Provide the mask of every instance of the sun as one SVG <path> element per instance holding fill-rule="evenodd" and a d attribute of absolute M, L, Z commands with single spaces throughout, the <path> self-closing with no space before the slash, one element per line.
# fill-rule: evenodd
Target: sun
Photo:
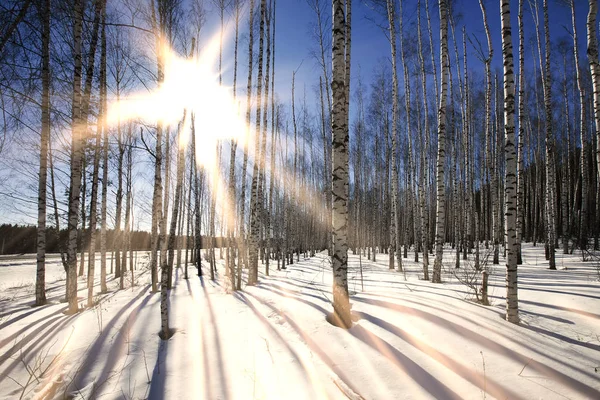
<path fill-rule="evenodd" d="M 245 141 L 249 130 L 240 112 L 240 105 L 236 102 L 230 87 L 219 84 L 219 73 L 216 69 L 219 46 L 219 36 L 215 35 L 197 56 L 182 57 L 166 44 L 162 45 L 160 51 L 163 56 L 164 80 L 153 91 L 137 92 L 110 103 L 106 119 L 109 126 L 129 121 L 136 121 L 152 124 L 161 123 L 165 126 L 177 127 L 179 146 L 188 146 L 191 136 L 191 129 L 195 130 L 196 143 L 195 150 L 197 164 L 209 170 L 215 167 L 217 142 L 224 140 Z"/>

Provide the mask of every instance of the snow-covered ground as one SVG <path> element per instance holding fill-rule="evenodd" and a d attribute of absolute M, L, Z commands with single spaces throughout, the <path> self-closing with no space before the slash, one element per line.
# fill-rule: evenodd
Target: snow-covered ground
<path fill-rule="evenodd" d="M 74 315 L 64 315 L 64 272 L 56 258 L 50 264 L 47 278 L 49 305 L 32 309 L 36 258 L 0 259 L 0 398 L 22 398 L 183 399 L 420 399 L 425 398 L 600 399 L 600 287 L 596 266 L 582 261 L 579 255 L 557 255 L 558 271 L 548 271 L 541 246 L 524 245 L 524 265 L 519 267 L 520 327 L 504 322 L 504 266 L 493 266 L 490 282 L 490 307 L 473 303 L 470 290 L 457 281 L 465 268 L 454 274 L 454 253 L 447 249 L 443 285 L 420 280 L 422 266 L 412 262 L 413 254 L 403 260 L 406 274 L 387 270 L 388 255 L 377 253 L 377 263 L 350 254 L 349 280 L 355 325 L 348 331 L 330 325 L 325 318 L 330 311 L 332 273 L 325 253 L 305 259 L 277 272 L 271 263 L 271 276 L 260 275 L 260 284 L 230 295 L 222 269 L 216 281 L 196 276 L 196 268 L 190 267 L 187 281 L 183 269 L 175 269 L 174 286 L 170 296 L 171 325 L 177 332 L 168 342 L 162 342 L 157 335 L 160 325 L 159 294 L 152 294 L 146 254 L 140 255 L 133 288 L 129 276 L 124 290 L 116 290 L 119 282 L 109 281 L 109 293 L 97 296 L 97 306 Z M 82 305 L 86 297 L 85 280 L 79 282 Z"/>

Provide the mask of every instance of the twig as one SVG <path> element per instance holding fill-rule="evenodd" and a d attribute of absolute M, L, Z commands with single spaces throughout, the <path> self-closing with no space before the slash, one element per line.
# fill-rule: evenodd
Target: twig
<path fill-rule="evenodd" d="M 524 365 L 522 369 L 519 373 L 518 375 L 521 376 L 522 373 L 527 366 L 530 362 L 533 359 L 529 358 L 525 365 Z"/>
<path fill-rule="evenodd" d="M 147 361 L 145 351 L 142 349 L 144 360 L 145 368 L 147 376 L 147 383 L 150 384 L 151 380 L 149 375 Z"/>
<path fill-rule="evenodd" d="M 482 359 L 483 364 L 484 382 L 484 386 L 483 390 L 484 390 L 483 396 L 484 400 L 486 399 L 486 391 L 487 393 L 486 384 L 486 374 L 485 361 L 482 350 L 480 352 Z"/>
<path fill-rule="evenodd" d="M 261 337 L 265 342 L 266 347 L 271 359 L 272 363 L 274 363 L 274 360 L 272 354 L 270 350 L 269 344 L 266 338 L 261 336 Z"/>

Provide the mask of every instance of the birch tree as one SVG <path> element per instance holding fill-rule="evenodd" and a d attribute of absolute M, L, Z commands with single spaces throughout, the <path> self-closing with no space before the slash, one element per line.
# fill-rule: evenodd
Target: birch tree
<path fill-rule="evenodd" d="M 504 113 L 505 141 L 505 159 L 506 163 L 505 172 L 505 214 L 506 222 L 505 237 L 507 252 L 507 265 L 506 280 L 507 284 L 506 307 L 506 320 L 512 323 L 519 323 L 518 308 L 517 263 L 516 230 L 517 206 L 517 193 L 516 182 L 517 164 L 514 141 L 515 137 L 514 117 L 515 111 L 515 94 L 513 48 L 510 15 L 510 0 L 500 0 L 501 21 L 504 74 Z"/>
<path fill-rule="evenodd" d="M 248 73 L 246 107 L 246 124 L 248 131 L 245 136 L 248 138 L 251 121 L 251 108 L 252 86 L 253 56 L 254 32 L 254 16 L 255 0 L 250 0 L 249 13 L 249 28 L 248 51 Z M 248 159 L 248 148 L 245 146 L 241 175 L 242 184 L 240 194 L 240 211 L 239 216 L 240 220 L 239 231 L 239 235 L 242 246 L 238 253 L 240 259 L 246 259 L 246 252 L 247 250 L 245 238 L 245 210 L 246 188 L 246 175 Z M 237 290 L 241 289 L 241 266 L 238 266 L 238 277 L 236 285 Z M 241 260 L 237 261 L 241 265 Z"/>
<path fill-rule="evenodd" d="M 108 153 L 109 149 L 108 132 L 105 121 L 103 119 L 102 124 L 103 144 L 102 148 L 103 170 L 102 180 L 101 203 L 101 215 L 100 250 L 101 254 L 100 277 L 101 293 L 107 292 L 106 277 L 106 253 L 107 219 L 107 205 L 108 183 Z M 101 39 L 101 70 L 106 71 L 107 43 L 106 38 L 106 11 L 102 16 Z M 104 95 L 101 99 L 102 103 L 102 108 L 106 110 L 107 106 L 106 90 L 107 82 L 106 72 L 103 75 L 101 72 L 101 83 Z"/>
<path fill-rule="evenodd" d="M 447 0 L 439 0 L 440 32 L 440 57 L 441 91 L 438 114 L 438 145 L 436 178 L 437 196 L 436 231 L 436 256 L 433 271 L 432 282 L 437 283 L 441 283 L 441 271 L 445 233 L 445 182 L 444 177 L 445 155 L 446 115 L 446 108 L 449 66 L 448 43 L 448 24 L 447 20 L 448 8 Z"/>
<path fill-rule="evenodd" d="M 406 129 L 406 138 L 408 145 L 408 167 L 407 171 L 408 179 L 408 187 L 409 211 L 413 216 L 414 253 L 415 253 L 414 261 L 419 262 L 418 250 L 418 220 L 417 212 L 416 197 L 414 193 L 413 176 L 416 178 L 415 164 L 413 156 L 413 143 L 411 128 L 411 90 L 408 65 L 406 61 L 403 28 L 403 18 L 402 9 L 403 0 L 399 1 L 399 25 L 400 41 L 401 63 L 403 68 L 404 86 L 405 91 L 404 95 L 405 99 Z"/>
<path fill-rule="evenodd" d="M 575 73 L 579 95 L 580 119 L 581 162 L 581 172 L 582 176 L 581 185 L 581 198 L 580 221 L 580 246 L 582 250 L 586 250 L 587 246 L 587 228 L 588 224 L 587 205 L 589 183 L 588 178 L 589 174 L 588 167 L 586 136 L 586 128 L 587 124 L 586 117 L 586 108 L 585 89 L 582 76 L 581 76 L 578 51 L 577 30 L 575 14 L 575 0 L 570 0 L 573 31 L 572 37 L 573 39 L 573 53 L 575 65 Z"/>
<path fill-rule="evenodd" d="M 176 231 L 179 213 L 182 212 L 180 209 L 181 200 L 183 196 L 183 180 L 185 165 L 185 146 L 183 146 L 181 142 L 184 129 L 187 129 L 187 110 L 184 110 L 183 118 L 180 123 L 177 132 L 177 138 L 178 146 L 176 176 L 176 181 L 175 194 L 172 212 L 168 244 L 168 257 L 167 264 L 162 267 L 167 268 L 171 277 L 172 273 L 172 269 L 174 258 L 174 254 L 177 238 Z M 191 54 L 195 53 L 193 47 L 191 53 Z"/>
<path fill-rule="evenodd" d="M 51 18 L 50 11 L 50 0 L 44 0 L 40 2 L 39 16 L 42 28 L 41 71 L 42 88 L 41 109 L 41 131 L 40 154 L 38 197 L 37 255 L 36 292 L 36 298 L 35 305 L 40 306 L 46 303 L 45 286 L 46 233 L 47 178 L 48 149 L 50 137 L 50 22 Z"/>
<path fill-rule="evenodd" d="M 397 196 L 398 192 L 397 148 L 398 99 L 398 86 L 396 62 L 396 43 L 395 0 L 387 0 L 387 11 L 390 40 L 392 65 L 392 130 L 391 134 L 392 142 L 391 158 L 392 170 L 392 192 L 391 196 L 392 200 L 390 227 L 389 260 L 389 269 L 394 269 L 394 251 L 397 252 L 398 271 L 402 271 L 402 264 L 400 240 L 400 228 L 398 223 L 399 217 L 397 208 L 398 202 Z"/>
<path fill-rule="evenodd" d="M 522 264 L 522 257 L 521 244 L 523 236 L 524 214 L 524 182 L 525 178 L 524 173 L 524 160 L 525 122 L 525 93 L 524 54 L 525 50 L 524 41 L 523 16 L 523 0 L 519 0 L 518 11 L 519 47 L 519 96 L 518 116 L 519 126 L 518 137 L 517 166 L 518 170 L 517 175 L 517 217 L 516 234 L 517 240 L 516 244 L 517 248 L 517 265 Z"/>
<path fill-rule="evenodd" d="M 555 198 L 556 188 L 554 164 L 554 143 L 552 122 L 552 102 L 551 79 L 551 67 L 550 58 L 551 54 L 550 31 L 548 13 L 548 0 L 544 0 L 543 4 L 545 43 L 545 62 L 543 78 L 545 113 L 546 134 L 545 138 L 546 152 L 546 201 L 547 223 L 547 237 L 549 257 L 549 269 L 556 269 L 555 256 L 555 236 L 556 232 L 555 225 Z"/>
<path fill-rule="evenodd" d="M 421 226 L 421 235 L 423 258 L 423 268 L 425 281 L 429 279 L 429 218 L 426 207 L 427 177 L 428 166 L 427 165 L 427 154 L 429 146 L 429 120 L 428 116 L 429 112 L 427 98 L 427 86 L 425 65 L 421 31 L 421 0 L 417 4 L 417 33 L 421 83 L 425 117 L 424 120 L 423 128 L 419 130 L 422 141 L 420 162 L 421 166 L 420 176 L 419 195 Z M 420 107 L 416 107 L 418 116 L 421 111 Z M 421 117 L 416 118 L 419 122 L 419 127 L 421 127 Z"/>
<path fill-rule="evenodd" d="M 596 131 L 596 151 L 598 178 L 600 181 L 600 65 L 598 52 L 597 31 L 597 21 L 598 5 L 597 0 L 589 0 L 589 11 L 587 19 L 587 52 L 591 75 L 592 75 L 593 93 L 593 101 L 594 119 Z"/>
<path fill-rule="evenodd" d="M 83 0 L 75 0 L 74 5 L 73 40 L 73 60 L 74 64 L 71 106 L 71 130 L 72 134 L 71 143 L 70 179 L 68 217 L 68 228 L 67 262 L 66 297 L 69 303 L 68 312 L 73 313 L 78 312 L 77 293 L 77 254 L 78 218 L 80 198 L 82 160 L 83 156 L 81 113 L 81 87 L 82 65 L 82 32 L 84 8 Z"/>
<path fill-rule="evenodd" d="M 347 253 L 348 249 L 347 236 L 348 208 L 348 186 L 349 182 L 348 169 L 348 145 L 349 139 L 347 121 L 345 69 L 346 65 L 345 55 L 346 47 L 346 14 L 343 0 L 332 0 L 333 11 L 332 32 L 332 68 L 333 74 L 331 86 L 333 99 L 332 118 L 332 223 L 333 248 L 332 261 L 334 279 L 333 280 L 333 305 L 336 322 L 345 327 L 350 327 L 352 323 L 351 319 L 347 275 Z"/>
<path fill-rule="evenodd" d="M 230 276 L 230 283 L 232 291 L 236 290 L 235 277 L 235 252 L 234 247 L 239 250 L 239 245 L 234 241 L 235 221 L 234 217 L 236 209 L 235 194 L 236 185 L 235 176 L 235 169 L 237 146 L 237 140 L 233 138 L 230 143 L 231 151 L 230 155 L 229 184 L 229 206 L 233 212 L 227 226 L 228 232 L 227 232 L 229 244 L 229 256 L 227 262 L 227 266 Z M 237 93 L 238 47 L 239 39 L 239 28 L 240 6 L 240 0 L 234 0 L 235 35 L 234 44 L 234 57 L 233 80 L 233 85 L 232 89 L 233 95 L 233 102 L 236 103 Z"/>
<path fill-rule="evenodd" d="M 261 128 L 261 113 L 262 95 L 263 73 L 263 57 L 264 35 L 264 28 L 266 13 L 266 0 L 261 0 L 260 7 L 259 40 L 258 66 L 256 107 L 255 134 L 255 155 L 252 178 L 251 195 L 250 235 L 249 242 L 249 266 L 248 285 L 256 285 L 258 278 L 258 255 L 260 220 L 260 209 L 262 206 L 262 199 L 260 198 L 259 183 L 259 175 L 262 164 L 262 159 L 260 147 Z"/>

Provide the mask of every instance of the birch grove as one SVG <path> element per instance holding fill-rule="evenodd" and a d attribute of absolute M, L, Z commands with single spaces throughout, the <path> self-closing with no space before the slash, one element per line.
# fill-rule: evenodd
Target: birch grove
<path fill-rule="evenodd" d="M 518 269 L 534 264 L 560 271 L 564 256 L 575 255 L 586 263 L 596 258 L 600 242 L 600 70 L 597 24 L 598 1 L 500 0 L 500 9 L 490 0 L 480 0 L 475 8 L 448 1 L 369 0 L 361 3 L 344 0 L 307 0 L 296 5 L 302 12 L 295 16 L 306 28 L 302 45 L 291 46 L 290 6 L 274 0 L 191 1 L 155 0 L 142 4 L 113 1 L 14 1 L 0 12 L 0 152 L 15 164 L 14 171 L 0 171 L 0 206 L 10 210 L 1 225 L 17 232 L 21 220 L 35 227 L 34 234 L 12 235 L 2 253 L 35 253 L 35 306 L 49 303 L 48 265 L 55 252 L 64 270 L 64 297 L 70 314 L 95 307 L 102 295 L 140 285 L 136 273 L 147 270 L 151 294 L 160 297 L 161 337 L 166 340 L 176 332 L 170 322 L 170 303 L 180 271 L 186 279 L 226 283 L 222 290 L 235 296 L 280 274 L 301 269 L 306 261 L 319 259 L 322 270 L 332 273 L 329 322 L 345 329 L 353 325 L 352 305 L 365 285 L 363 266 L 384 266 L 387 272 L 446 285 L 469 275 L 479 302 L 485 281 L 505 264 L 506 321 L 520 322 Z M 545 260 L 533 259 L 531 249 L 544 245 Z M 518 44 L 513 50 L 512 26 L 518 27 Z M 368 30 L 374 39 L 367 47 L 361 35 Z M 368 46 L 374 57 L 361 56 Z M 580 38 L 585 23 L 586 43 Z"/>

